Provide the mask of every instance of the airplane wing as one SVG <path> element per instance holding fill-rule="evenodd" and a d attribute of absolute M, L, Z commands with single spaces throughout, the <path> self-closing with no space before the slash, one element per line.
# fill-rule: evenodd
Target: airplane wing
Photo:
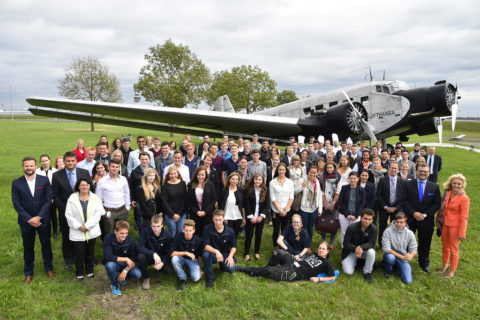
<path fill-rule="evenodd" d="M 264 115 L 244 114 L 193 109 L 188 109 L 126 104 L 53 98 L 29 97 L 26 102 L 37 108 L 30 108 L 29 111 L 36 115 L 63 118 L 82 121 L 94 122 L 166 131 L 200 133 L 207 131 L 213 131 L 248 134 L 256 133 L 262 136 L 271 137 L 277 137 L 280 131 L 282 136 L 297 135 L 302 131 L 297 118 L 292 118 Z M 178 125 L 192 127 L 196 129 L 177 127 Z M 55 110 L 55 109 L 66 110 L 70 112 Z"/>

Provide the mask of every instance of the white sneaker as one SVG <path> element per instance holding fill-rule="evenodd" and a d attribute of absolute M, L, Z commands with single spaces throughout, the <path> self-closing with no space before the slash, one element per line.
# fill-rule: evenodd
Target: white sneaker
<path fill-rule="evenodd" d="M 142 289 L 145 290 L 149 290 L 150 288 L 150 278 L 145 278 L 142 283 Z"/>

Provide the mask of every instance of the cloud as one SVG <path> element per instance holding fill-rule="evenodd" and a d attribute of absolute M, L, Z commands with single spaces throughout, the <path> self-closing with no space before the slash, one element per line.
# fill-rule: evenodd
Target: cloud
<path fill-rule="evenodd" d="M 169 39 L 188 46 L 213 72 L 231 68 L 243 64 L 258 65 L 277 81 L 279 89 L 294 89 L 300 96 L 363 82 L 370 65 L 375 79 L 381 79 L 384 69 L 387 78 L 407 81 L 412 86 L 426 86 L 442 79 L 458 83 L 462 95 L 461 106 L 463 115 L 476 115 L 480 76 L 480 25 L 478 4 L 472 0 L 453 3 L 445 1 L 408 1 L 396 2 L 374 1 L 241 1 L 237 2 L 203 1 L 83 1 L 74 5 L 70 2 L 60 1 L 3 1 L 0 13 L 0 104 L 9 104 L 9 89 L 11 85 L 13 104 L 26 108 L 25 98 L 31 95 L 58 96 L 56 85 L 64 70 L 74 57 L 92 55 L 101 59 L 119 77 L 124 100 L 130 103 L 133 95 L 133 86 L 144 63 L 143 57 L 150 47 Z"/>

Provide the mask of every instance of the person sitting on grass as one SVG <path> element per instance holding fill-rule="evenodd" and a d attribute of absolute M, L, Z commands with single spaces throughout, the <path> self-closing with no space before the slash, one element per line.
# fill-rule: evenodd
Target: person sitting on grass
<path fill-rule="evenodd" d="M 377 234 L 377 228 L 373 223 L 374 211 L 368 208 L 362 209 L 360 221 L 350 225 L 347 229 L 345 234 L 344 243 L 342 250 L 342 268 L 345 274 L 351 275 L 354 273 L 358 258 L 366 261 L 363 270 L 363 277 L 369 284 L 372 280 L 372 275 L 371 275 L 375 261 L 375 250 L 374 250 Z"/>
<path fill-rule="evenodd" d="M 297 261 L 294 256 L 285 251 L 276 250 L 275 259 L 280 265 L 268 265 L 262 268 L 237 266 L 237 271 L 246 273 L 250 276 L 259 276 L 273 279 L 276 281 L 290 281 L 309 280 L 313 282 L 327 282 L 335 280 L 335 273 L 331 264 L 327 258 L 328 253 L 327 242 L 321 242 L 316 253 L 312 253 L 303 260 Z M 322 274 L 327 276 L 318 276 Z"/>
<path fill-rule="evenodd" d="M 221 270 L 231 273 L 235 272 L 235 262 L 234 255 L 236 252 L 237 243 L 234 230 L 224 224 L 224 218 L 225 214 L 223 210 L 215 210 L 213 214 L 213 224 L 207 225 L 204 229 L 202 236 L 204 242 L 203 261 L 204 270 L 206 275 L 206 288 L 212 288 L 213 286 L 215 277 L 212 268 L 212 264 L 218 262 Z"/>
<path fill-rule="evenodd" d="M 201 273 L 199 261 L 202 253 L 203 245 L 202 239 L 199 236 L 195 235 L 195 221 L 191 219 L 186 219 L 183 226 L 183 232 L 178 233 L 173 240 L 169 251 L 171 252 L 171 261 L 174 269 L 179 279 L 177 290 L 182 291 L 187 282 L 187 275 L 183 269 L 184 265 L 188 268 L 191 278 L 195 283 L 201 279 Z"/>
<path fill-rule="evenodd" d="M 126 284 L 129 278 L 139 279 L 142 275 L 141 271 L 135 262 L 137 255 L 135 240 L 128 234 L 130 226 L 128 222 L 123 220 L 121 220 L 116 222 L 114 232 L 107 235 L 104 239 L 103 247 L 104 255 L 104 263 L 107 275 L 111 282 L 112 294 L 116 296 L 121 295 L 120 284 Z"/>
<path fill-rule="evenodd" d="M 281 249 L 275 250 L 278 251 L 287 252 L 294 256 L 296 261 L 299 261 L 303 259 L 310 248 L 311 243 L 309 235 L 307 231 L 303 228 L 301 215 L 295 213 L 292 217 L 292 225 L 287 226 L 287 227 L 277 239 L 277 243 Z M 272 257 L 276 256 L 275 255 L 275 251 L 274 253 Z"/>
<path fill-rule="evenodd" d="M 154 270 L 160 270 L 164 273 L 169 274 L 173 273 L 173 268 L 171 264 L 169 248 L 173 240 L 171 233 L 163 228 L 163 217 L 157 214 L 154 214 L 151 219 L 151 226 L 148 226 L 141 230 L 137 247 L 138 253 L 138 258 L 137 256 L 138 263 L 143 275 L 142 289 L 146 290 L 150 290 L 150 273 L 148 269 L 148 265 L 154 265 Z"/>
<path fill-rule="evenodd" d="M 400 212 L 395 215 L 395 220 L 392 222 L 390 227 L 386 229 L 382 237 L 382 249 L 384 253 L 384 258 L 385 278 L 389 278 L 391 276 L 394 265 L 399 268 L 401 278 L 404 283 L 409 284 L 412 282 L 412 276 L 410 262 L 416 254 L 417 248 L 417 244 L 414 233 L 406 227 L 407 217 L 405 213 Z"/>

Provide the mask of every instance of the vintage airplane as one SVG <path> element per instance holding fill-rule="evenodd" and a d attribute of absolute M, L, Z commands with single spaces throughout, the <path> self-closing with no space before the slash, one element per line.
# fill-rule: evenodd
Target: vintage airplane
<path fill-rule="evenodd" d="M 212 111 L 186 108 L 181 109 L 164 107 L 51 98 L 29 97 L 26 102 L 36 107 L 28 109 L 35 115 L 69 119 L 173 132 L 185 132 L 201 135 L 206 132 L 214 137 L 226 133 L 235 136 L 241 135 L 248 136 L 254 133 L 281 141 L 295 135 L 314 136 L 322 135 L 328 137 L 335 132 L 341 140 L 351 136 L 353 140 L 364 139 L 385 139 L 391 136 L 399 136 L 400 140 L 407 141 L 410 134 L 426 135 L 437 132 L 438 117 L 452 116 L 452 111 L 457 110 L 457 88 L 446 81 L 439 81 L 429 87 L 410 89 L 404 81 L 373 81 L 306 97 L 299 100 L 267 109 L 251 114 L 235 113 L 227 96 L 219 97 Z"/>

